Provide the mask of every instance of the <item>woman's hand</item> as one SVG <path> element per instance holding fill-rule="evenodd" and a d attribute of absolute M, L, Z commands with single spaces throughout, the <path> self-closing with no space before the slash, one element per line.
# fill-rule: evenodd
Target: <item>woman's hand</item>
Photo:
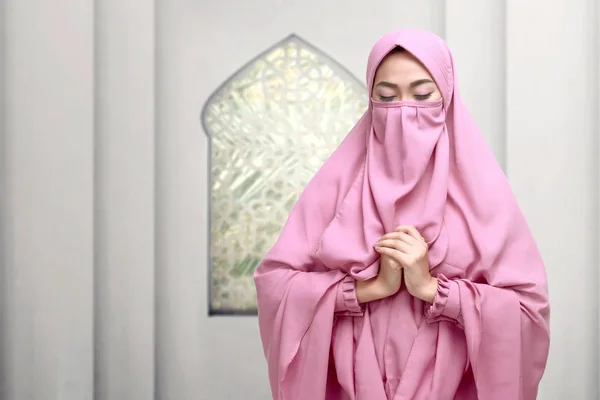
<path fill-rule="evenodd" d="M 402 281 L 403 272 L 400 264 L 391 257 L 384 255 L 380 256 L 380 266 L 378 276 L 365 281 L 357 281 L 356 286 L 356 295 L 359 303 L 364 303 L 380 299 L 394 295 L 400 288 Z"/>
<path fill-rule="evenodd" d="M 430 303 L 433 303 L 437 290 L 438 281 L 429 274 L 428 245 L 417 230 L 411 226 L 400 226 L 393 231 L 383 236 L 374 247 L 381 255 L 383 264 L 384 257 L 389 257 L 401 267 L 404 271 L 404 279 L 409 293 L 414 296 Z"/>
<path fill-rule="evenodd" d="M 401 265 L 393 258 L 387 255 L 382 254 L 380 258 L 380 266 L 377 278 L 381 285 L 386 296 L 391 296 L 398 292 L 401 286 L 403 273 Z"/>

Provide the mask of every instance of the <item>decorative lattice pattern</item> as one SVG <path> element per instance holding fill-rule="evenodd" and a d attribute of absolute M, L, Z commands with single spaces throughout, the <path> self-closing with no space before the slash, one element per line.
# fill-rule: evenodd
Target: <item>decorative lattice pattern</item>
<path fill-rule="evenodd" d="M 252 274 L 263 255 L 274 244 L 293 205 L 307 183 L 368 107 L 365 87 L 342 67 L 326 55 L 296 36 L 292 35 L 268 50 L 238 71 L 211 96 L 204 108 L 202 122 L 211 142 L 210 166 L 211 178 L 210 228 L 211 232 L 210 260 L 211 276 L 210 299 L 211 311 L 218 313 L 248 313 L 256 309 L 256 302 Z"/>

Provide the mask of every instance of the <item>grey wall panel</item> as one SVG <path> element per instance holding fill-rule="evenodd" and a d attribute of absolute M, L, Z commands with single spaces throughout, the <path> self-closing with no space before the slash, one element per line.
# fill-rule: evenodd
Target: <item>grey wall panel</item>
<path fill-rule="evenodd" d="M 551 324 L 552 337 L 550 358 L 540 398 L 558 399 L 563 398 L 593 399 L 597 397 L 597 328 L 598 323 L 597 258 L 597 206 L 594 202 L 598 188 L 596 173 L 598 155 L 596 146 L 598 105 L 597 100 L 597 42 L 595 2 L 586 0 L 553 3 L 552 8 L 540 0 L 525 2 L 509 0 L 507 4 L 507 170 L 515 192 L 537 240 L 548 269 L 552 311 Z"/>
<path fill-rule="evenodd" d="M 4 240 L 3 279 L 2 350 L 3 400 L 48 399 L 91 399 L 93 383 L 93 200 L 94 70 L 93 37 L 94 14 L 93 1 L 77 1 L 5 0 L 4 75 L 5 105 L 4 172 L 5 184 L 2 230 Z"/>
<path fill-rule="evenodd" d="M 95 335 L 96 399 L 122 399 L 141 400 L 154 398 L 155 320 L 155 282 L 154 278 L 155 226 L 155 20 L 154 1 L 107 0 L 96 2 L 96 139 L 95 144 L 96 166 L 96 206 Z"/>
<path fill-rule="evenodd" d="M 506 163 L 506 36 L 505 28 L 506 18 L 505 12 L 506 1 L 451 0 L 446 2 L 446 21 L 445 25 L 446 39 L 454 55 L 461 95 L 483 135 L 492 149 L 501 166 L 505 169 Z M 465 22 L 468 15 L 469 23 Z"/>

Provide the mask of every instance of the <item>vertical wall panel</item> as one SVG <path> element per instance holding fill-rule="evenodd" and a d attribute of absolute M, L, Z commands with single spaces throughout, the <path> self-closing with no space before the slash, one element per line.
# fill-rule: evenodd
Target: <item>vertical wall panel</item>
<path fill-rule="evenodd" d="M 182 399 L 215 399 L 207 393 L 208 382 L 202 380 L 202 369 L 217 367 L 208 362 L 205 351 L 216 344 L 208 341 L 203 333 L 206 328 L 204 317 L 207 313 L 206 292 L 207 277 L 205 265 L 207 259 L 203 250 L 207 238 L 206 203 L 203 174 L 207 156 L 203 150 L 199 116 L 201 94 L 194 90 L 197 84 L 205 80 L 206 71 L 195 57 L 214 61 L 215 55 L 202 46 L 201 41 L 208 33 L 200 28 L 211 21 L 206 15 L 198 16 L 193 11 L 198 3 L 157 0 L 157 133 L 157 230 L 156 253 L 157 259 L 156 284 L 157 320 L 156 327 L 157 355 L 156 393 L 159 400 Z M 231 373 L 228 385 L 236 386 L 239 378 Z M 239 43 L 232 40 L 229 51 L 239 48 Z M 226 350 L 220 359 L 230 361 Z M 228 363 L 231 372 L 235 371 L 235 364 Z M 245 393 L 248 397 L 256 398 L 253 393 Z"/>
<path fill-rule="evenodd" d="M 505 122 L 506 112 L 506 104 L 505 9 L 505 1 L 455 0 L 446 0 L 446 21 L 445 25 L 446 39 L 454 55 L 461 95 L 486 140 L 491 147 L 500 164 L 505 168 L 506 152 L 506 126 Z"/>
<path fill-rule="evenodd" d="M 507 169 L 513 187 L 540 247 L 548 269 L 552 312 L 551 323 L 552 337 L 550 358 L 540 398 L 555 399 L 571 398 L 591 399 L 597 396 L 597 352 L 591 350 L 597 346 L 596 328 L 598 323 L 597 273 L 596 206 L 593 202 L 598 188 L 596 177 L 597 93 L 597 50 L 594 25 L 596 16 L 593 0 L 558 1 L 548 8 L 548 2 L 541 0 L 524 1 L 509 0 L 507 4 Z"/>
<path fill-rule="evenodd" d="M 592 123 L 594 127 L 593 136 L 595 139 L 595 154 L 596 166 L 595 173 L 591 175 L 592 181 L 595 185 L 595 195 L 593 198 L 593 203 L 596 207 L 596 214 L 593 220 L 595 223 L 595 236 L 590 246 L 596 250 L 594 261 L 596 266 L 594 270 L 596 276 L 597 288 L 600 287 L 600 245 L 600 4 L 596 1 L 592 1 L 594 10 L 590 13 L 595 19 L 593 23 L 594 28 L 593 37 L 594 39 L 592 52 L 595 56 L 590 65 L 593 72 L 593 81 L 595 84 L 596 90 L 592 92 L 593 109 L 590 116 L 595 117 Z M 593 344 L 595 348 L 593 352 L 596 356 L 596 360 L 594 368 L 591 372 L 596 378 L 594 390 L 591 394 L 597 399 L 600 399 L 600 291 L 596 290 L 596 324 L 593 336 L 595 340 Z M 590 321 L 594 321 L 593 317 Z"/>
<path fill-rule="evenodd" d="M 7 227 L 7 216 L 5 203 L 7 190 L 7 170 L 8 168 L 6 148 L 6 104 L 5 99 L 6 87 L 5 83 L 6 79 L 5 67 L 6 54 L 5 50 L 6 40 L 6 32 L 7 20 L 5 16 L 5 0 L 0 0 L 0 326 L 5 326 L 6 318 L 6 310 L 8 306 L 9 292 L 10 285 L 7 281 L 6 269 L 9 256 L 9 252 L 6 239 Z M 12 390 L 9 384 L 7 363 L 2 361 L 9 350 L 7 340 L 7 329 L 0 329 L 0 398 L 7 398 Z"/>
<path fill-rule="evenodd" d="M 4 255 L 2 337 L 3 400 L 55 399 L 83 400 L 92 398 L 93 356 L 93 145 L 94 123 L 93 115 L 94 77 L 93 34 L 93 0 L 71 1 L 5 0 L 5 76 L 5 148 L 3 152 L 5 185 L 2 226 Z"/>
<path fill-rule="evenodd" d="M 154 398 L 154 202 L 155 72 L 154 34 L 155 24 L 154 0 L 104 0 L 96 3 L 97 16 L 96 25 L 96 86 L 97 137 L 96 142 L 97 195 L 96 202 L 96 316 L 96 378 L 95 387 L 98 400 L 126 399 L 131 400 L 145 400 Z"/>

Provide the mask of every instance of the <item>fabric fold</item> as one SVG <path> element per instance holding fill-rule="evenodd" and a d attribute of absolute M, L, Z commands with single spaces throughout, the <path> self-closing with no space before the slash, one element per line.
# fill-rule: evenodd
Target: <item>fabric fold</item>
<path fill-rule="evenodd" d="M 438 322 L 441 320 L 455 321 L 461 325 L 462 325 L 462 318 L 460 317 L 461 309 L 459 284 L 457 282 L 448 280 L 442 273 L 437 276 L 438 280 L 438 289 L 433 304 L 427 308 L 426 316 L 429 322 Z"/>
<path fill-rule="evenodd" d="M 337 300 L 335 309 L 336 315 L 353 316 L 363 316 L 363 309 L 359 303 L 356 294 L 356 280 L 352 275 L 347 275 L 338 285 Z"/>

